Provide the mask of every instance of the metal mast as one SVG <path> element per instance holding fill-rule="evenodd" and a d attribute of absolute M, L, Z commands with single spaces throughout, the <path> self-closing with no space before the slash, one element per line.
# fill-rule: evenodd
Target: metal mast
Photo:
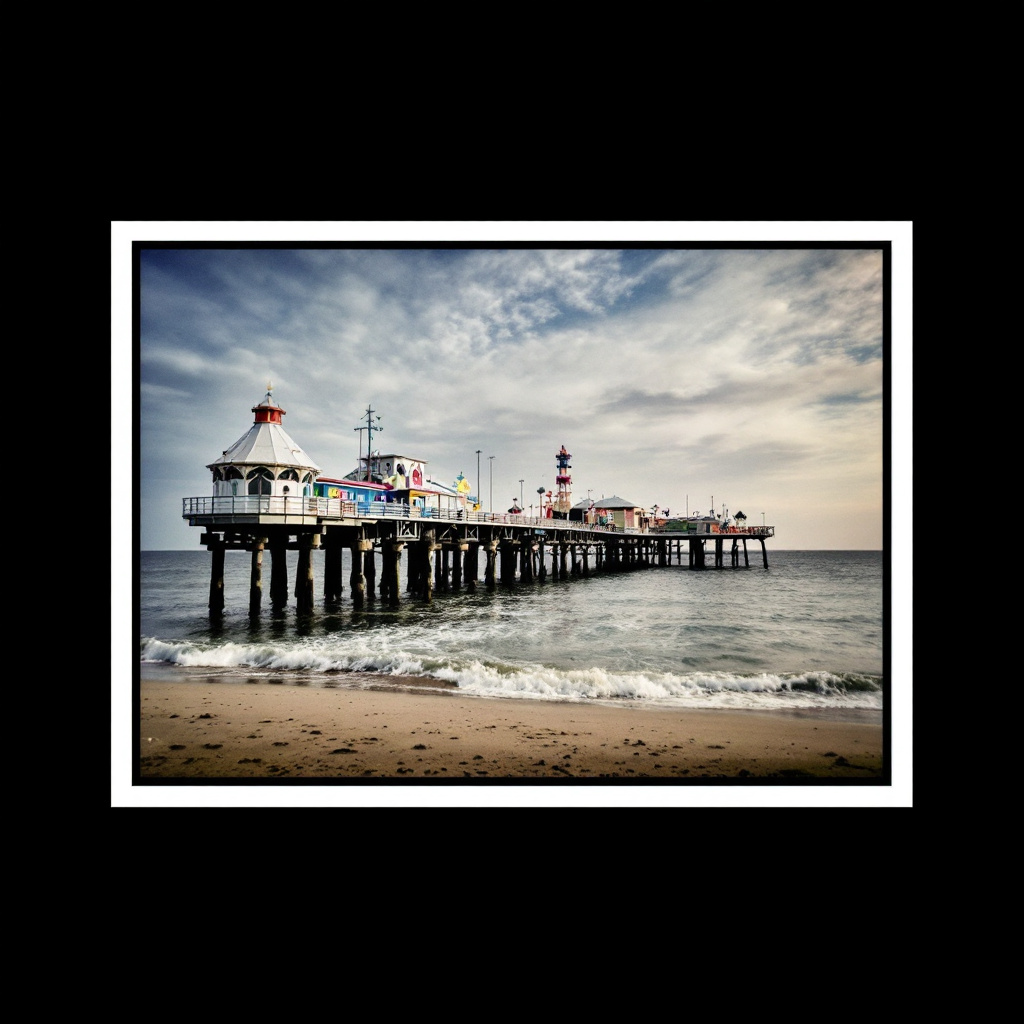
<path fill-rule="evenodd" d="M 366 412 L 366 416 L 367 422 L 365 427 L 357 427 L 353 429 L 359 431 L 366 430 L 368 435 L 366 481 L 370 482 L 372 478 L 371 469 L 372 441 L 373 433 L 382 431 L 383 429 L 380 425 L 380 416 L 376 415 L 376 424 L 374 421 L 374 415 L 375 411 L 368 405 Z"/>

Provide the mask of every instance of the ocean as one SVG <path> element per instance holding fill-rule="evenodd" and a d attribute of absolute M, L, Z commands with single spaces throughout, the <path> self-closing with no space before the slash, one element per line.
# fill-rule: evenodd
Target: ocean
<path fill-rule="evenodd" d="M 405 593 L 394 610 L 378 597 L 356 611 L 348 591 L 349 553 L 343 554 L 344 601 L 329 611 L 323 603 L 323 553 L 313 552 L 316 607 L 312 616 L 297 616 L 294 596 L 280 613 L 272 612 L 269 599 L 270 556 L 263 566 L 264 598 L 260 616 L 250 619 L 248 606 L 250 557 L 246 552 L 226 552 L 224 579 L 225 609 L 219 622 L 210 621 L 208 601 L 212 556 L 204 550 L 139 552 L 135 572 L 139 672 L 143 678 L 245 681 L 250 684 L 325 687 L 410 686 L 454 688 L 466 696 L 548 701 L 635 702 L 653 707 L 784 710 L 858 716 L 885 711 L 887 687 L 885 555 L 877 551 L 773 551 L 769 546 L 767 570 L 755 545 L 748 566 L 697 570 L 675 565 L 502 585 L 489 592 L 483 584 L 484 557 L 480 554 L 478 589 L 434 594 L 430 604 Z M 297 552 L 288 552 L 289 595 L 294 587 Z"/>

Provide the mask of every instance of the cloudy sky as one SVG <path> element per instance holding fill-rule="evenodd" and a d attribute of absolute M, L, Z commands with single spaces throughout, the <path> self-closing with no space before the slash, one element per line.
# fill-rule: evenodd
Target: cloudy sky
<path fill-rule="evenodd" d="M 426 460 L 428 476 L 449 483 L 463 472 L 488 506 L 503 510 L 522 493 L 528 511 L 539 487 L 555 489 L 555 454 L 563 443 L 572 454 L 573 501 L 614 495 L 681 514 L 723 507 L 776 527 L 776 549 L 882 549 L 887 401 L 898 446 L 907 409 L 893 392 L 909 381 L 909 223 L 664 225 L 339 224 L 112 222 L 114 445 L 132 445 L 139 469 L 138 524 L 141 550 L 198 549 L 200 537 L 181 518 L 182 498 L 211 494 L 209 463 L 247 431 L 270 381 L 288 433 L 328 476 L 342 476 L 356 466 L 367 406 L 381 419 L 373 448 Z M 884 241 L 893 241 L 893 331 L 885 334 Z M 133 240 L 150 244 L 138 257 L 138 292 L 132 287 Z M 133 348 L 131 316 L 136 303 L 139 332 Z"/>

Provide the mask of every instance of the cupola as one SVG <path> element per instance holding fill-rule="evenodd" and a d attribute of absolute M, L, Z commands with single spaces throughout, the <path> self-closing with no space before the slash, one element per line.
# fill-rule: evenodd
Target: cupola
<path fill-rule="evenodd" d="M 284 430 L 282 423 L 285 410 L 273 402 L 272 382 L 268 382 L 264 400 L 250 409 L 255 417 L 249 430 L 207 467 L 213 474 L 213 496 L 266 495 L 295 496 L 312 496 L 314 480 L 321 470 Z"/>

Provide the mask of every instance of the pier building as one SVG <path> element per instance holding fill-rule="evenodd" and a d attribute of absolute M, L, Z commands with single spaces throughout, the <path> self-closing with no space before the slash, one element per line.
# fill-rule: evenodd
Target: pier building
<path fill-rule="evenodd" d="M 563 446 L 556 459 L 557 498 L 538 514 L 482 512 L 463 476 L 450 487 L 426 478 L 424 460 L 370 452 L 347 477 L 323 477 L 319 467 L 283 429 L 285 410 L 274 402 L 270 384 L 262 401 L 250 409 L 255 416 L 249 430 L 208 465 L 213 480 L 212 495 L 182 498 L 182 518 L 202 531 L 198 541 L 212 553 L 209 602 L 211 616 L 224 612 L 224 559 L 227 551 L 244 551 L 250 555 L 249 614 L 258 616 L 263 605 L 263 563 L 266 552 L 271 558 L 270 603 L 276 609 L 289 603 L 287 551 L 299 552 L 292 593 L 299 613 L 312 613 L 315 605 L 315 565 L 321 565 L 323 605 L 334 608 L 343 601 L 342 553 L 351 552 L 348 588 L 355 609 L 379 598 L 393 608 L 406 596 L 429 602 L 435 593 L 478 588 L 481 551 L 484 559 L 483 584 L 487 589 L 635 569 L 686 565 L 693 569 L 716 568 L 731 567 L 749 567 L 748 542 L 760 544 L 763 566 L 768 567 L 766 539 L 774 536 L 774 526 L 719 525 L 699 532 L 685 521 L 676 529 L 653 528 L 643 509 L 620 499 L 600 499 L 590 520 L 571 519 L 570 455 Z M 401 572 L 403 553 L 407 559 L 404 583 Z"/>

